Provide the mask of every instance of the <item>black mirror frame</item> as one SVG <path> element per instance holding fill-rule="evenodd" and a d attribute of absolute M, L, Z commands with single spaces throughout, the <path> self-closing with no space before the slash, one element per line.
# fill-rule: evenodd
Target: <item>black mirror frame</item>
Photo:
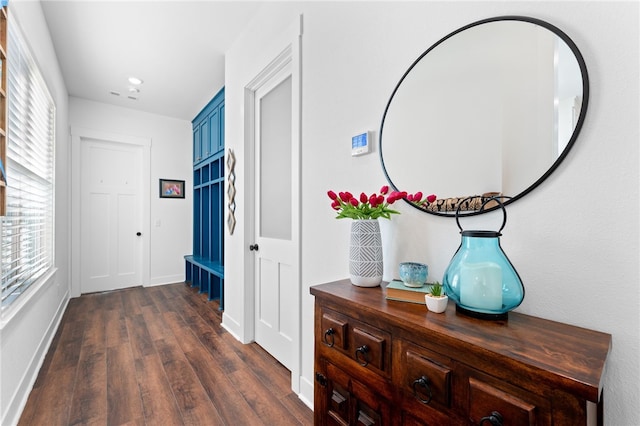
<path fill-rule="evenodd" d="M 473 27 L 492 22 L 501 21 L 520 21 L 535 24 L 551 31 L 565 42 L 575 56 L 579 66 L 583 81 L 582 86 L 583 94 L 580 115 L 570 139 L 562 152 L 546 172 L 532 184 L 520 193 L 506 199 L 504 206 L 508 205 L 522 198 L 536 188 L 554 172 L 566 157 L 576 141 L 581 130 L 587 113 L 589 97 L 589 77 L 584 59 L 577 46 L 569 36 L 557 27 L 543 20 L 526 16 L 506 15 L 480 20 L 464 26 L 448 34 L 430 47 L 415 60 L 403 75 L 395 87 L 384 110 L 379 132 L 378 152 L 384 174 L 391 187 L 396 190 L 402 190 L 395 185 L 388 174 L 384 162 L 382 151 L 384 123 L 391 103 L 404 80 L 417 64 L 431 51 L 445 41 L 459 33 Z M 404 199 L 408 204 L 420 211 L 438 216 L 449 217 L 456 217 L 455 212 L 443 212 L 426 210 Z M 483 210 L 465 212 L 463 216 L 477 215 L 489 212 L 500 207 L 496 206 Z"/>

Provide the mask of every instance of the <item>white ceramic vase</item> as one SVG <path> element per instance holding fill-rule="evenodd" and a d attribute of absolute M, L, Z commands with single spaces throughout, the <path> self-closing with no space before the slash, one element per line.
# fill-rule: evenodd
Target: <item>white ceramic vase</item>
<path fill-rule="evenodd" d="M 383 257 L 381 235 L 378 220 L 354 220 L 351 225 L 351 229 L 349 257 L 349 265 L 350 279 L 353 285 L 363 287 L 376 287 L 382 282 L 383 270 Z"/>

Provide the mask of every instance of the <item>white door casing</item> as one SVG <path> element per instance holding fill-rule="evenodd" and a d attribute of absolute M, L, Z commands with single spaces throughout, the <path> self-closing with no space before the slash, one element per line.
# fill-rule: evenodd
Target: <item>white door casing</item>
<path fill-rule="evenodd" d="M 149 247 L 150 149 L 151 143 L 150 139 L 72 127 L 72 208 L 71 213 L 72 251 L 71 262 L 72 298 L 84 293 L 109 290 L 139 285 L 147 285 L 149 281 Z"/>

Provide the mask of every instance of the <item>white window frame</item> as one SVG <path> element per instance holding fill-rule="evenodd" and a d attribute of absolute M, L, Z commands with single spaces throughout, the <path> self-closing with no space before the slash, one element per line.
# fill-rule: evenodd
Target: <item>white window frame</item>
<path fill-rule="evenodd" d="M 7 36 L 7 98 L 8 102 L 7 115 L 8 124 L 7 135 L 7 201 L 6 216 L 2 217 L 0 252 L 2 299 L 2 311 L 10 307 L 35 284 L 48 279 L 54 271 L 55 151 L 55 104 L 39 69 L 17 24 L 13 19 L 9 19 Z"/>

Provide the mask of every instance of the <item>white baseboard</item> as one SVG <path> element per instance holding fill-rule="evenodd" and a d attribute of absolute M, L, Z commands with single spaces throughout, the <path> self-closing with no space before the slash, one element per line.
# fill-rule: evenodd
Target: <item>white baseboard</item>
<path fill-rule="evenodd" d="M 298 396 L 302 402 L 306 404 L 312 411 L 314 408 L 314 383 L 309 381 L 306 377 L 300 377 L 300 392 Z"/>
<path fill-rule="evenodd" d="M 250 342 L 244 342 L 242 337 L 244 334 L 239 322 L 236 321 L 223 311 L 221 326 L 226 330 L 237 340 L 244 344 Z"/>
<path fill-rule="evenodd" d="M 149 284 L 144 287 L 150 287 L 169 284 L 179 283 L 183 283 L 185 280 L 184 274 L 179 275 L 170 275 L 151 278 L 150 277 Z"/>

